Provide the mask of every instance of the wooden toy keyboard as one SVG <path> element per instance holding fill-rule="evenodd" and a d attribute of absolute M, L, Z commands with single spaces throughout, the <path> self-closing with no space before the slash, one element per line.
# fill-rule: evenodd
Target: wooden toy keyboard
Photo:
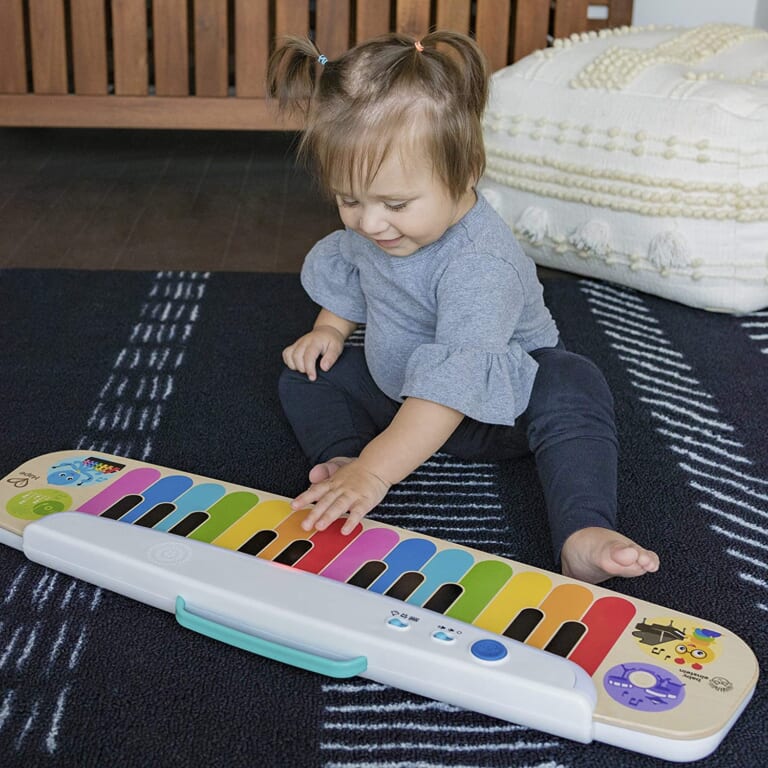
<path fill-rule="evenodd" d="M 757 683 L 758 667 L 752 651 L 739 637 L 717 624 L 493 555 L 366 519 L 348 537 L 341 534 L 338 520 L 325 531 L 308 533 L 299 526 L 305 514 L 292 512 L 288 498 L 108 454 L 64 451 L 33 458 L 0 480 L 0 542 L 18 547 L 27 526 L 58 512 L 72 511 L 131 524 L 240 552 L 403 601 L 402 622 L 407 622 L 410 609 L 434 613 L 439 629 L 449 640 L 466 625 L 548 652 L 578 665 L 592 680 L 597 695 L 593 716 L 596 734 L 623 730 L 628 748 L 681 760 L 694 759 L 714 750 L 747 704 Z"/>

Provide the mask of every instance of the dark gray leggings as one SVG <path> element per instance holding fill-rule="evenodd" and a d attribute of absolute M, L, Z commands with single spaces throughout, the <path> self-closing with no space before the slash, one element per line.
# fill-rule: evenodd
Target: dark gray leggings
<path fill-rule="evenodd" d="M 618 444 L 614 419 L 612 395 L 600 370 L 588 359 L 559 347 L 541 349 L 530 353 L 539 365 L 529 404 L 513 426 L 487 424 L 465 417 L 441 449 L 445 453 L 470 460 L 493 460 L 515 458 L 533 453 L 545 498 L 554 552 L 558 560 L 563 543 L 573 532 L 589 526 L 616 529 L 617 463 Z M 328 373 L 317 369 L 318 377 L 313 383 L 303 374 L 285 368 L 278 383 L 282 405 L 301 447 L 312 465 L 339 456 L 358 456 L 366 444 L 387 427 L 401 404 L 384 395 L 370 376 L 362 348 L 348 347 Z"/>

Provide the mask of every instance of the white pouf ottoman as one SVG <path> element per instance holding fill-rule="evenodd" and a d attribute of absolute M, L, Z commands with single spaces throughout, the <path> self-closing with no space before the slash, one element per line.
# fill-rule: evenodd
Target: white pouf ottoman
<path fill-rule="evenodd" d="M 611 281 L 696 307 L 742 314 L 768 306 L 768 31 L 735 25 L 714 24 L 693 28 L 625 28 L 573 36 L 495 73 L 484 128 L 489 163 L 479 188 L 514 230 L 525 250 L 541 265 Z"/>

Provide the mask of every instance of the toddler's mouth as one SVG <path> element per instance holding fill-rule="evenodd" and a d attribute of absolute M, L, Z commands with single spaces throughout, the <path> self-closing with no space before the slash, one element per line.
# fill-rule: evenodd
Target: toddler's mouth
<path fill-rule="evenodd" d="M 399 244 L 402 239 L 402 236 L 396 238 L 384 240 L 375 239 L 375 242 L 380 248 L 385 249 L 390 249 L 395 247 Z"/>

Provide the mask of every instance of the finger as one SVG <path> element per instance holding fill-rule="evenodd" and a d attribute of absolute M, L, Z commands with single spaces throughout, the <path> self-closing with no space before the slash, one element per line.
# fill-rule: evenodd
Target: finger
<path fill-rule="evenodd" d="M 295 370 L 295 365 L 293 359 L 293 354 L 294 346 L 292 345 L 283 350 L 282 355 L 283 361 L 288 368 Z"/>
<path fill-rule="evenodd" d="M 328 371 L 333 366 L 340 356 L 340 351 L 335 348 L 328 348 L 322 356 L 320 362 L 320 366 L 323 371 Z"/>
<path fill-rule="evenodd" d="M 355 506 L 355 510 L 351 510 L 347 519 L 341 529 L 341 533 L 344 535 L 350 535 L 362 521 L 369 510 L 367 509 L 363 510 Z"/>
<path fill-rule="evenodd" d="M 312 467 L 308 475 L 310 483 L 318 483 L 328 480 L 339 468 L 337 462 L 333 461 L 328 461 L 316 465 Z"/>
<path fill-rule="evenodd" d="M 317 523 L 322 513 L 314 507 L 312 507 L 301 523 L 301 528 L 306 531 L 310 531 L 316 528 Z"/>
<path fill-rule="evenodd" d="M 307 372 L 304 363 L 304 345 L 297 343 L 288 349 L 289 354 L 288 357 L 290 361 L 286 363 L 291 369 L 302 373 Z"/>
<path fill-rule="evenodd" d="M 323 531 L 346 512 L 348 511 L 350 505 L 349 500 L 346 496 L 342 494 L 325 507 L 322 513 L 314 524 L 315 529 L 319 531 Z"/>
<path fill-rule="evenodd" d="M 291 508 L 296 511 L 303 509 L 310 506 L 321 498 L 325 490 L 320 490 L 320 483 L 315 483 L 306 490 L 293 499 L 291 503 Z"/>
<path fill-rule="evenodd" d="M 302 363 L 303 367 L 302 369 L 307 375 L 310 380 L 313 381 L 317 379 L 316 366 L 317 360 L 320 352 L 315 345 L 309 345 L 303 352 Z"/>
<path fill-rule="evenodd" d="M 336 500 L 326 494 L 309 512 L 302 522 L 301 527 L 308 531 L 314 529 L 319 531 L 323 530 L 343 513 L 337 509 L 345 509 L 343 504 L 334 507 Z"/>

